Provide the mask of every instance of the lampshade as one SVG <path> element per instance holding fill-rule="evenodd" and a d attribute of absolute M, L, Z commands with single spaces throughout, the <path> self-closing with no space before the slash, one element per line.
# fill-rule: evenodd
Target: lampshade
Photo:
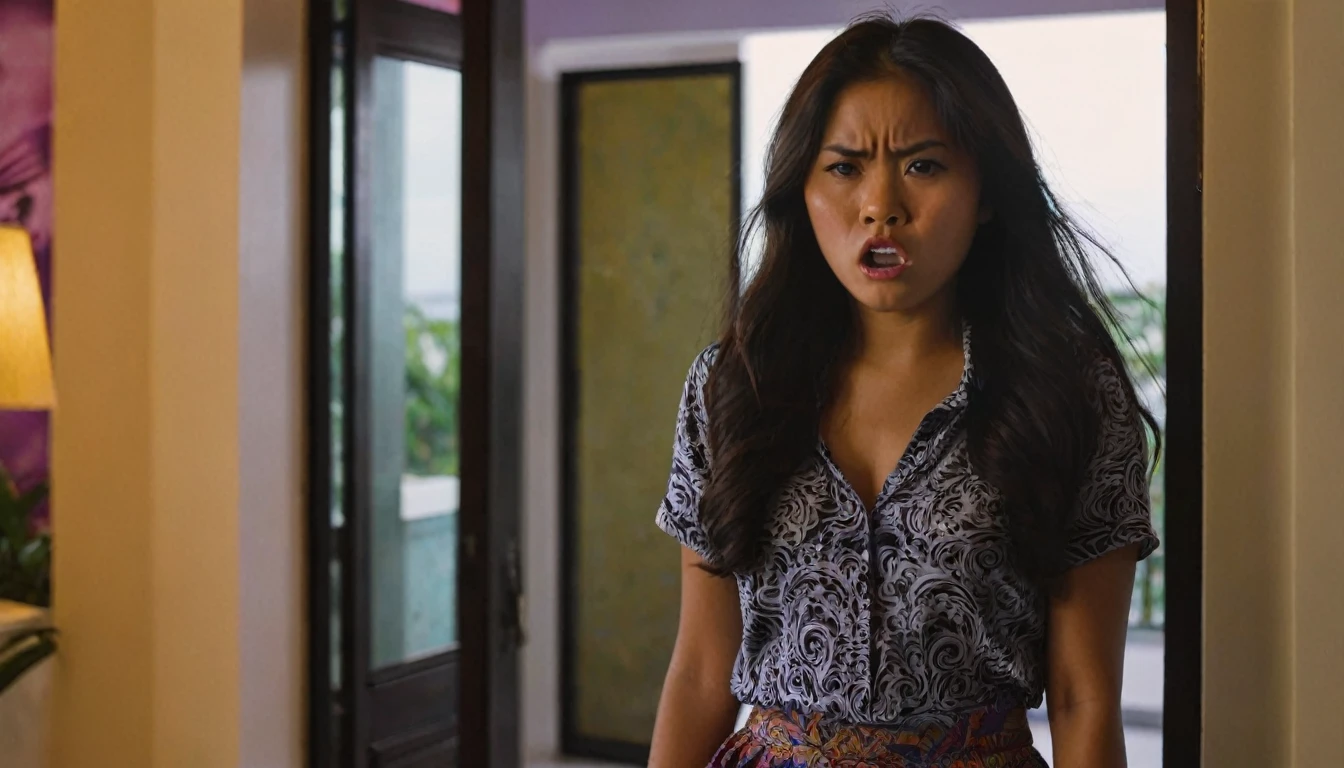
<path fill-rule="evenodd" d="M 54 393 L 44 307 L 29 236 L 25 230 L 16 226 L 0 225 L 0 410 L 45 410 L 54 406 Z"/>

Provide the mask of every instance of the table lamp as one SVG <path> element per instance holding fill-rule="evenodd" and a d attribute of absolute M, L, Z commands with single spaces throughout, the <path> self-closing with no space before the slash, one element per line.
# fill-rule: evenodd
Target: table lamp
<path fill-rule="evenodd" d="M 44 305 L 29 236 L 23 228 L 10 225 L 0 225 L 0 410 L 44 410 L 52 408 L 55 400 Z"/>
<path fill-rule="evenodd" d="M 29 237 L 23 228 L 0 224 L 0 410 L 46 410 L 54 406 L 54 392 L 44 306 Z M 1 573 L 7 593 L 18 584 L 26 594 L 35 591 L 27 588 L 34 575 L 43 583 L 39 591 L 49 600 L 49 538 L 24 531 L 28 509 L 46 488 L 19 495 L 0 465 L 0 482 L 11 487 L 0 489 L 6 496 L 0 537 L 6 537 L 10 550 L 23 552 L 27 558 L 10 559 L 10 565 Z M 8 603 L 1 605 L 8 631 L 0 640 L 0 695 L 28 670 L 56 652 L 55 632 L 41 612 L 30 606 Z M 28 617 L 24 622 L 15 622 L 16 614 Z"/>

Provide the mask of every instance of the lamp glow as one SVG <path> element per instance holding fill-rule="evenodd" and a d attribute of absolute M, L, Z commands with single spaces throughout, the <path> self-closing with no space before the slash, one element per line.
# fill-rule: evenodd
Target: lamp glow
<path fill-rule="evenodd" d="M 45 312 L 30 239 L 25 229 L 0 224 L 0 410 L 44 410 L 52 408 L 55 400 Z"/>

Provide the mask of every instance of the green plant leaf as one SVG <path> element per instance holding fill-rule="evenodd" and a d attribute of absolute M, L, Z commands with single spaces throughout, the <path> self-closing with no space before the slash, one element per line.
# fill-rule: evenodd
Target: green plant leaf
<path fill-rule="evenodd" d="M 4 516 L 0 521 L 0 535 L 9 542 L 11 548 L 16 551 L 22 549 L 29 541 L 27 517 L 16 514 Z"/>
<path fill-rule="evenodd" d="M 42 502 L 47 498 L 48 492 L 48 483 L 45 481 L 40 481 L 32 488 L 17 499 L 17 506 L 19 513 L 26 521 L 29 514 Z"/>
<path fill-rule="evenodd" d="M 428 318 L 420 308 L 412 304 L 404 308 L 404 323 L 406 360 L 405 383 L 405 471 L 409 474 L 423 476 L 457 475 L 459 468 L 459 412 L 461 347 L 460 330 L 457 320 Z"/>
<path fill-rule="evenodd" d="M 8 540 L 14 550 L 22 550 L 29 542 L 31 529 L 29 515 L 47 496 L 48 486 L 45 481 L 40 482 L 27 492 L 20 494 L 10 475 L 0 465 L 0 536 Z"/>
<path fill-rule="evenodd" d="M 18 552 L 17 559 L 20 569 L 34 576 L 39 576 L 47 571 L 50 561 L 50 538 L 45 535 L 40 535 L 27 542 Z"/>
<path fill-rule="evenodd" d="M 27 516 L 20 511 L 18 500 L 12 493 L 13 488 L 0 479 L 0 537 L 15 542 L 17 546 L 27 538 Z"/>

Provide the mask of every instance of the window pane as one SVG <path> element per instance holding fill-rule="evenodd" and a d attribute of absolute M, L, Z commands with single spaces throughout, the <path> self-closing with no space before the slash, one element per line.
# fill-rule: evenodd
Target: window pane
<path fill-rule="evenodd" d="M 456 643 L 456 592 L 459 467 L 460 297 L 461 77 L 458 71 L 381 57 L 374 65 L 373 230 L 370 319 L 373 337 L 371 361 L 373 485 L 372 560 L 373 665 L 381 667 L 445 650 Z"/>

